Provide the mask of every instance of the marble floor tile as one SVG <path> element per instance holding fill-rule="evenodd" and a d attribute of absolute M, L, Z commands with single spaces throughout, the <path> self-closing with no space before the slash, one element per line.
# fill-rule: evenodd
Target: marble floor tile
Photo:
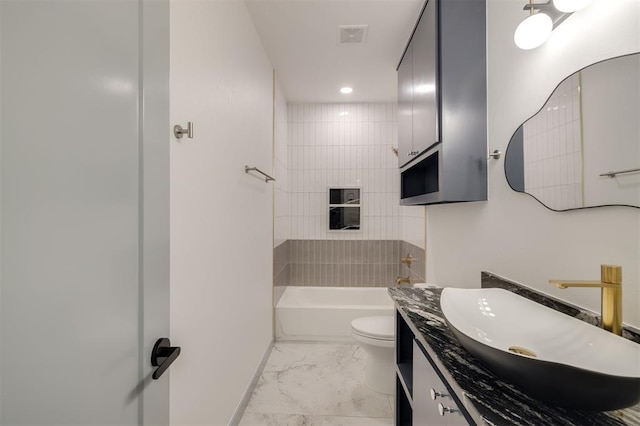
<path fill-rule="evenodd" d="M 322 423 L 320 423 L 321 425 L 332 426 L 391 426 L 395 423 L 392 418 L 379 418 L 357 417 L 349 417 L 327 416 L 320 417 Z"/>
<path fill-rule="evenodd" d="M 320 416 L 281 414 L 245 413 L 238 426 L 392 426 L 394 422 L 392 418 L 345 417 L 337 416 Z"/>
<path fill-rule="evenodd" d="M 243 421 L 251 421 L 255 424 L 271 424 L 270 421 L 283 422 L 278 424 L 343 424 L 387 424 L 392 416 L 392 403 L 388 396 L 372 391 L 363 385 L 366 353 L 356 345 L 343 344 L 277 342 L 267 362 L 246 409 Z M 367 418 L 368 422 L 363 423 L 356 417 Z M 371 417 L 380 423 L 372 423 Z"/>
<path fill-rule="evenodd" d="M 264 426 L 298 425 L 303 426 L 314 426 L 319 424 L 310 416 L 291 414 L 257 413 L 251 413 L 245 412 L 238 426 L 255 426 L 259 425 Z"/>

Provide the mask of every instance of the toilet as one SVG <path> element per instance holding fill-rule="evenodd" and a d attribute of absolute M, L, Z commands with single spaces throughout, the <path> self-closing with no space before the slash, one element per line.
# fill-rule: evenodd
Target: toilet
<path fill-rule="evenodd" d="M 365 375 L 365 385 L 374 391 L 387 394 L 393 394 L 395 387 L 394 352 L 394 339 L 395 335 L 394 316 L 389 315 L 387 316 L 372 316 L 357 318 L 351 322 L 351 326 L 352 336 L 360 345 L 364 349 L 368 356 Z"/>

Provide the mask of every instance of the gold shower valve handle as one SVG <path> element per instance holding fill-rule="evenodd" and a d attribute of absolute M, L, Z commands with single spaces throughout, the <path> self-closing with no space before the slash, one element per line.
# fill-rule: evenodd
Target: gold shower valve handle
<path fill-rule="evenodd" d="M 410 268 L 411 264 L 416 260 L 410 255 L 412 254 L 410 254 L 405 257 L 401 258 L 401 263 L 404 263 L 407 264 Z"/>

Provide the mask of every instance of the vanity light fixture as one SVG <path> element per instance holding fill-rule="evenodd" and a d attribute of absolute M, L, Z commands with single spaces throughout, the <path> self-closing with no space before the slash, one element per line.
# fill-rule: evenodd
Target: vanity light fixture
<path fill-rule="evenodd" d="M 547 0 L 546 2 L 534 3 L 534 0 L 529 0 L 529 4 L 525 5 L 523 9 L 529 11 L 530 15 L 520 23 L 515 32 L 514 37 L 515 44 L 520 48 L 524 50 L 528 50 L 533 49 L 541 45 L 548 39 L 551 34 L 552 30 L 562 23 L 565 19 L 573 13 L 572 11 L 566 12 L 560 10 L 556 7 L 558 3 L 562 5 L 582 3 L 582 7 L 586 6 L 591 0 L 552 0 Z"/>
<path fill-rule="evenodd" d="M 553 23 L 551 19 L 547 14 L 540 12 L 535 13 L 533 8 L 531 10 L 531 15 L 519 24 L 514 34 L 514 41 L 517 46 L 524 50 L 528 50 L 533 49 L 543 44 L 550 37 L 553 27 Z"/>
<path fill-rule="evenodd" d="M 349 94 L 353 92 L 353 89 L 350 87 L 345 86 L 340 89 L 340 92 L 343 94 Z"/>
<path fill-rule="evenodd" d="M 562 12 L 567 13 L 574 12 L 582 9 L 590 4 L 592 0 L 553 0 L 553 4 L 556 9 Z"/>
<path fill-rule="evenodd" d="M 417 93 L 422 94 L 431 93 L 435 92 L 436 86 L 435 88 L 435 84 L 423 84 L 416 86 L 414 90 Z"/>

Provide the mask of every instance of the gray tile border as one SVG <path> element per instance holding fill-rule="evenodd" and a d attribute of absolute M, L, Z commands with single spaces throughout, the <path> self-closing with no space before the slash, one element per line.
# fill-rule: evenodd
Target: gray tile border
<path fill-rule="evenodd" d="M 411 276 L 414 281 L 424 281 L 425 273 L 425 250 L 402 240 L 288 240 L 274 249 L 273 281 L 275 286 L 295 285 L 300 286 L 353 286 L 357 287 L 372 286 L 393 286 L 397 276 Z M 409 269 L 406 265 L 400 263 L 400 258 L 412 254 L 416 260 Z"/>

